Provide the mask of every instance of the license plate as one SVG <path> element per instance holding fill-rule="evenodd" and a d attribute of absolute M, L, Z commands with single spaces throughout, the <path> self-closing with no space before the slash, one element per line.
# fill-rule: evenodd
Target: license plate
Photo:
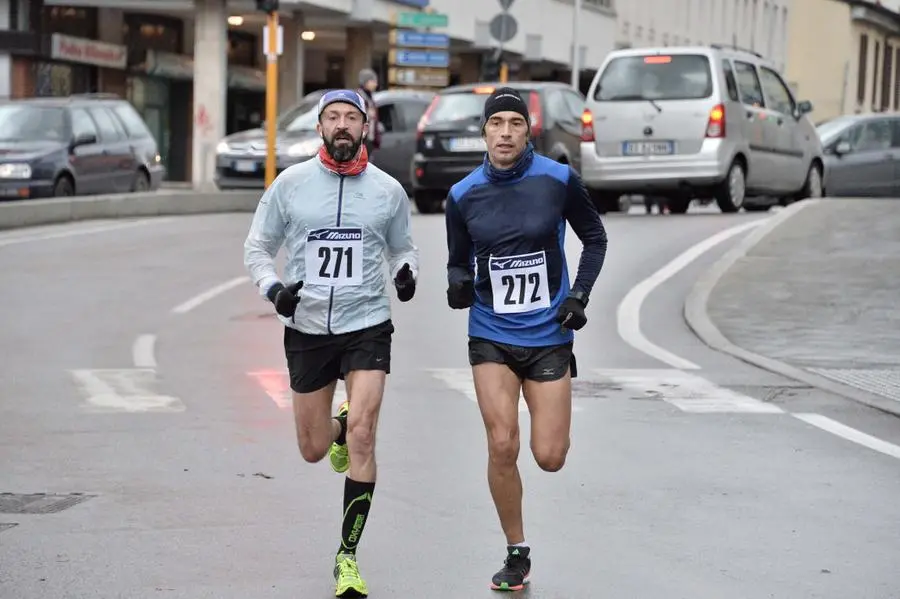
<path fill-rule="evenodd" d="M 674 153 L 674 141 L 635 141 L 633 142 L 625 142 L 623 145 L 623 154 L 627 156 L 642 155 L 669 155 Z"/>
<path fill-rule="evenodd" d="M 257 168 L 255 161 L 235 161 L 233 165 L 234 170 L 238 172 L 244 172 L 246 173 L 255 172 Z"/>
<path fill-rule="evenodd" d="M 457 152 L 482 152 L 486 150 L 486 145 L 483 139 L 479 137 L 465 137 L 461 138 L 451 138 L 449 144 L 450 151 Z"/>

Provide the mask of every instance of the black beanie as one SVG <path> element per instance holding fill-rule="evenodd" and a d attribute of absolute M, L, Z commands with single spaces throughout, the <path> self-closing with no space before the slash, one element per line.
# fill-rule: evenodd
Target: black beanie
<path fill-rule="evenodd" d="M 519 93 L 514 89 L 507 87 L 503 87 L 494 91 L 485 102 L 483 120 L 483 127 L 487 122 L 491 116 L 498 112 L 511 111 L 521 114 L 528 124 L 530 129 L 530 117 L 527 105 Z"/>

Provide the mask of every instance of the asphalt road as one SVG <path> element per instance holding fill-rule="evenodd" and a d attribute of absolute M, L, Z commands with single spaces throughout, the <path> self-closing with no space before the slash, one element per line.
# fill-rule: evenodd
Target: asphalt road
<path fill-rule="evenodd" d="M 324 461 L 314 466 L 303 463 L 295 446 L 278 322 L 244 277 L 242 250 L 249 214 L 68 225 L 0 235 L 2 329 L 0 333 L 0 493 L 87 493 L 85 500 L 55 512 L 0 514 L 0 596 L 12 599 L 149 598 L 322 598 L 332 597 L 331 564 L 337 547 L 342 481 Z M 608 260 L 589 307 L 589 324 L 576 338 L 579 368 L 572 448 L 566 468 L 555 475 L 539 471 L 528 453 L 527 412 L 522 415 L 526 529 L 534 560 L 531 587 L 521 595 L 542 599 L 589 597 L 684 599 L 896 599 L 900 585 L 900 460 L 812 426 L 793 414 L 814 413 L 900 445 L 900 420 L 715 354 L 691 335 L 682 318 L 682 303 L 694 279 L 747 230 L 647 280 L 683 252 L 721 231 L 765 217 L 711 212 L 681 216 L 614 215 L 606 219 L 610 240 Z M 358 558 L 374 598 L 474 599 L 492 596 L 487 584 L 504 557 L 504 541 L 487 491 L 485 434 L 471 392 L 465 349 L 465 314 L 445 307 L 444 227 L 441 216 L 415 216 L 413 229 L 423 260 L 418 296 L 409 304 L 395 304 L 395 350 L 378 442 L 379 483 Z M 572 269 L 577 262 L 577 240 L 570 235 Z M 0 509 L 17 498 L 0 496 Z"/>

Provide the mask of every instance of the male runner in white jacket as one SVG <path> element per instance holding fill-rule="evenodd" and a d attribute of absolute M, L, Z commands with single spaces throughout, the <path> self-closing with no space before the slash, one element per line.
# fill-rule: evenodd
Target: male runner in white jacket
<path fill-rule="evenodd" d="M 392 325 L 390 303 L 384 273 L 384 254 L 388 255 L 389 269 L 400 301 L 409 301 L 414 295 L 418 269 L 418 250 L 411 240 L 409 199 L 398 181 L 370 163 L 364 143 L 368 125 L 364 99 L 352 89 L 327 92 L 320 101 L 318 130 L 324 143 L 316 158 L 290 167 L 280 174 L 262 196 L 245 243 L 244 262 L 261 294 L 273 303 L 279 319 L 285 326 L 284 344 L 290 377 L 298 443 L 304 460 L 318 462 L 328 453 L 335 472 L 349 472 L 345 480 L 342 533 L 334 570 L 337 597 L 366 597 L 369 591 L 356 566 L 356 550 L 369 510 L 376 480 L 375 435 L 386 376 L 390 371 Z M 331 418 L 331 408 L 336 379 L 345 379 L 349 398 Z M 278 277 L 273 260 L 283 243 L 288 250 L 284 285 Z"/>

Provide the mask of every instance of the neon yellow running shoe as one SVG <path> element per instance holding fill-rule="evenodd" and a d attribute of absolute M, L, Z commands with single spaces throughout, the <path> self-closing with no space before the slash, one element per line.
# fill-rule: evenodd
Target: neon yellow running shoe
<path fill-rule="evenodd" d="M 336 562 L 334 570 L 335 584 L 335 597 L 346 598 L 368 597 L 368 591 L 367 585 L 360 575 L 355 556 L 351 554 L 338 554 L 336 558 Z"/>
<path fill-rule="evenodd" d="M 345 438 L 345 443 L 341 445 L 333 443 L 329 451 L 329 457 L 332 469 L 338 473 L 345 473 L 349 468 L 349 452 Z M 346 419 L 349 411 L 349 401 L 345 401 L 340 406 L 337 413 L 337 417 Z"/>

